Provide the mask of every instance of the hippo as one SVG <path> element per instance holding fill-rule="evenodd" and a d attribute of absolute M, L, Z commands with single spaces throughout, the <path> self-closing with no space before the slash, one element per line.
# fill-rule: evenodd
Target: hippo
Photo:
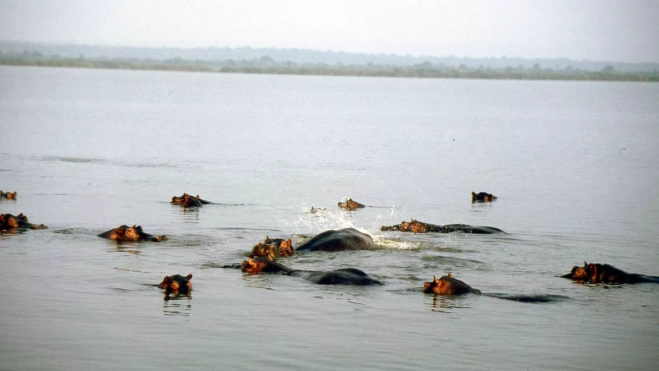
<path fill-rule="evenodd" d="M 169 295 L 185 295 L 189 297 L 192 290 L 192 281 L 191 283 L 192 274 L 188 274 L 186 277 L 176 274 L 177 275 L 168 276 L 164 277 L 163 281 L 158 285 L 159 288 L 165 290 L 165 300 L 169 300 Z"/>
<path fill-rule="evenodd" d="M 569 274 L 561 276 L 562 277 L 577 281 L 596 284 L 599 283 L 603 283 L 618 284 L 627 283 L 631 284 L 648 282 L 659 283 L 659 277 L 642 275 L 634 273 L 627 273 L 619 269 L 607 264 L 589 264 L 585 261 L 583 267 L 574 266 Z"/>
<path fill-rule="evenodd" d="M 4 192 L 0 190 L 0 199 L 7 199 L 16 200 L 17 196 L 17 192 Z"/>
<path fill-rule="evenodd" d="M 346 268 L 329 271 L 312 271 L 294 270 L 276 262 L 263 258 L 251 258 L 242 263 L 241 267 L 241 271 L 249 274 L 268 273 L 276 273 L 303 278 L 316 284 L 327 285 L 356 285 L 360 286 L 371 285 L 382 285 L 383 283 L 360 270 L 355 268 Z"/>
<path fill-rule="evenodd" d="M 447 276 L 443 276 L 439 279 L 433 276 L 433 282 L 425 282 L 423 292 L 426 293 L 432 293 L 440 295 L 458 295 L 470 293 L 481 295 L 481 291 L 473 288 L 464 282 L 454 278 L 450 272 Z"/>
<path fill-rule="evenodd" d="M 165 235 L 157 236 L 151 235 L 144 232 L 141 226 L 135 226 L 129 227 L 126 225 L 122 225 L 114 229 L 109 230 L 98 235 L 100 237 L 107 238 L 114 241 L 121 242 L 136 242 L 147 241 L 160 242 L 168 239 Z"/>
<path fill-rule="evenodd" d="M 366 206 L 350 199 L 350 198 L 343 202 L 339 202 L 338 205 L 341 209 L 348 210 L 350 211 L 355 210 L 359 208 L 363 208 Z"/>
<path fill-rule="evenodd" d="M 210 204 L 210 202 L 202 199 L 198 196 L 192 196 L 186 193 L 179 197 L 173 195 L 171 203 L 180 205 L 185 208 L 192 207 L 200 207 L 204 204 Z"/>
<path fill-rule="evenodd" d="M 48 227 L 42 224 L 39 225 L 30 223 L 28 221 L 28 217 L 21 213 L 17 216 L 8 213 L 6 214 L 0 214 L 0 229 L 4 230 L 25 229 L 47 229 Z"/>
<path fill-rule="evenodd" d="M 331 252 L 333 251 L 356 250 L 364 249 L 373 244 L 373 240 L 371 236 L 361 232 L 353 228 L 345 228 L 338 230 L 330 230 L 320 233 L 296 248 L 296 252 L 325 251 Z"/>
<path fill-rule="evenodd" d="M 266 257 L 270 260 L 274 260 L 278 257 L 285 257 L 293 255 L 295 253 L 295 249 L 292 247 L 292 243 L 291 239 L 285 240 L 280 238 L 272 239 L 266 237 L 263 243 L 259 243 L 253 247 L 249 257 Z"/>
<path fill-rule="evenodd" d="M 412 219 L 411 222 L 404 221 L 397 225 L 389 226 L 383 226 L 379 229 L 382 231 L 395 231 L 417 233 L 443 233 L 460 232 L 478 234 L 482 234 L 505 233 L 505 232 L 497 228 L 486 226 L 473 226 L 462 224 L 436 225 L 422 222 Z"/>
<path fill-rule="evenodd" d="M 485 202 L 492 202 L 492 201 L 497 199 L 497 197 L 492 194 L 484 192 L 482 192 L 476 193 L 472 191 L 471 193 L 472 197 L 472 203 L 476 203 L 476 202 L 480 203 Z"/>

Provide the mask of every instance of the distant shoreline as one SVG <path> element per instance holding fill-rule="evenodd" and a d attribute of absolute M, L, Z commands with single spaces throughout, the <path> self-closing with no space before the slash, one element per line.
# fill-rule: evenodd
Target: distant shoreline
<path fill-rule="evenodd" d="M 612 68 L 599 71 L 569 70 L 556 70 L 545 68 L 472 68 L 464 67 L 452 68 L 429 65 L 400 66 L 392 65 L 343 65 L 280 63 L 259 60 L 227 61 L 208 61 L 175 59 L 160 61 L 149 59 L 97 59 L 75 58 L 33 58 L 0 56 L 0 65 L 19 66 L 82 68 L 195 72 L 300 75 L 337 76 L 418 78 L 483 79 L 510 80 L 543 80 L 659 82 L 659 71 L 635 72 L 619 72 Z"/>

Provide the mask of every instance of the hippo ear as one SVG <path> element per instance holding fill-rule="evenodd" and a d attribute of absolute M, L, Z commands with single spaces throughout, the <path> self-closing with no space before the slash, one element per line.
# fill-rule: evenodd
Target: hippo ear
<path fill-rule="evenodd" d="M 269 244 L 271 243 L 271 239 L 270 241 L 269 236 L 266 236 L 265 241 L 264 239 L 264 244 Z"/>
<path fill-rule="evenodd" d="M 453 274 L 452 273 L 448 273 L 448 277 L 450 278 L 454 278 Z"/>
<path fill-rule="evenodd" d="M 441 283 L 440 282 L 440 280 L 436 278 L 437 277 L 433 275 L 433 281 L 437 284 Z"/>
<path fill-rule="evenodd" d="M 192 274 L 188 274 L 186 278 L 188 279 L 186 280 L 190 280 L 193 276 Z"/>
<path fill-rule="evenodd" d="M 584 267 L 587 267 L 588 265 L 588 264 L 585 260 L 584 262 Z"/>
<path fill-rule="evenodd" d="M 169 283 L 171 280 L 172 279 L 168 276 L 167 276 L 163 279 L 163 283 Z"/>

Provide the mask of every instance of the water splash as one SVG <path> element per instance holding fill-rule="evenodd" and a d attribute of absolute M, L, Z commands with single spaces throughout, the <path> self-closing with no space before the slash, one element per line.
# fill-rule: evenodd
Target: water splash
<path fill-rule="evenodd" d="M 294 232 L 299 234 L 318 233 L 323 231 L 332 229 L 353 228 L 366 232 L 365 230 L 356 227 L 352 218 L 352 214 L 348 212 L 339 209 L 335 210 L 330 210 L 323 208 L 315 212 L 310 212 L 312 206 L 303 205 L 297 219 L 292 221 L 283 220 L 284 225 L 292 228 Z"/>

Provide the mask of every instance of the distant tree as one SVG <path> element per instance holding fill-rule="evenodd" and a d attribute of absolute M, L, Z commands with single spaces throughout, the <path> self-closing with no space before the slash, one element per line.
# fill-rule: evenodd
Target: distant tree
<path fill-rule="evenodd" d="M 274 64 L 274 59 L 268 56 L 262 56 L 259 60 L 259 61 L 261 64 L 265 64 L 269 65 Z"/>
<path fill-rule="evenodd" d="M 611 73 L 615 72 L 615 67 L 612 65 L 605 65 L 601 70 L 601 72 L 607 73 Z"/>

